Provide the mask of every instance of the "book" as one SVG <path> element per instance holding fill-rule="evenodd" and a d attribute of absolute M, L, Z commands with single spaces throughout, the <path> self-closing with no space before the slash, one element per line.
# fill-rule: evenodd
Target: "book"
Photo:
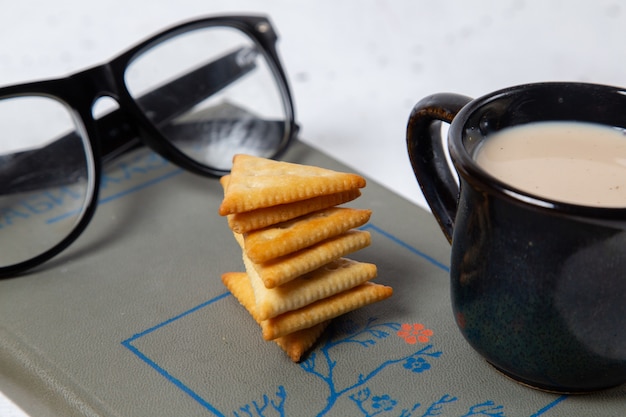
<path fill-rule="evenodd" d="M 392 298 L 337 318 L 301 363 L 294 363 L 273 343 L 263 340 L 258 326 L 219 281 L 223 271 L 244 271 L 240 251 L 224 219 L 216 213 L 223 194 L 217 180 L 188 174 L 147 149 L 139 149 L 114 163 L 104 174 L 99 207 L 90 225 L 77 241 L 55 258 L 25 275 L 0 281 L 0 390 L 32 416 L 377 416 L 616 416 L 626 411 L 626 386 L 575 397 L 534 390 L 503 377 L 468 346 L 456 327 L 451 307 L 448 280 L 450 248 L 431 214 L 370 180 L 355 206 L 374 210 L 370 221 L 363 229 L 371 232 L 373 245 L 354 254 L 354 258 L 378 265 L 377 281 L 395 288 Z M 284 155 L 285 160 L 349 172 L 353 170 L 299 141 Z"/>

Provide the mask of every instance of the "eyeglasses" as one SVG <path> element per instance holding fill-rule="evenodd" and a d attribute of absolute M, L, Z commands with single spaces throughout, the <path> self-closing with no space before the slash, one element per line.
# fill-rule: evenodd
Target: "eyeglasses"
<path fill-rule="evenodd" d="M 146 145 L 168 160 L 193 173 L 209 176 L 221 176 L 229 171 L 234 153 L 246 153 L 275 159 L 286 149 L 298 130 L 288 84 L 276 50 L 277 36 L 268 19 L 261 16 L 219 16 L 190 21 L 168 29 L 133 47 L 107 63 L 61 78 L 0 88 L 0 277 L 12 276 L 38 265 L 56 255 L 73 242 L 87 226 L 97 206 L 102 166 L 108 161 L 137 146 Z M 117 104 L 94 116 L 94 106 L 103 97 L 113 98 Z M 65 213 L 60 220 L 50 224 L 39 214 L 53 209 Z"/>

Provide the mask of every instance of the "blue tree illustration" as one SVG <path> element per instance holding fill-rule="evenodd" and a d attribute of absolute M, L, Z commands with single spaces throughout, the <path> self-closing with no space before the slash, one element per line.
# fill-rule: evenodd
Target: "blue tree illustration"
<path fill-rule="evenodd" d="M 284 407 L 287 396 L 284 386 L 279 386 L 278 390 L 276 393 L 276 400 L 270 400 L 267 395 L 263 395 L 262 402 L 252 401 L 252 404 L 247 404 L 239 409 L 238 411 L 234 411 L 233 414 L 236 417 L 242 417 L 246 416 L 249 417 L 260 416 L 258 417 L 266 416 L 268 411 L 272 411 L 272 413 L 282 417 L 286 416 Z"/>
<path fill-rule="evenodd" d="M 369 388 L 364 388 L 355 393 L 351 394 L 349 397 L 357 406 L 360 412 L 366 417 L 374 417 L 381 414 L 398 416 L 399 417 L 432 417 L 446 415 L 445 410 L 446 406 L 457 401 L 457 397 L 445 394 L 425 408 L 421 403 L 417 402 L 410 407 L 397 410 L 399 402 L 387 394 L 379 395 L 373 395 Z M 486 402 L 476 404 L 469 407 L 469 411 L 459 417 L 472 417 L 476 416 L 491 417 L 506 417 L 502 405 L 497 405 L 492 401 L 484 401 Z"/>
<path fill-rule="evenodd" d="M 422 373 L 430 370 L 431 366 L 430 360 L 441 357 L 442 352 L 434 350 L 432 345 L 427 345 L 412 353 L 396 358 L 386 360 L 369 372 L 358 374 L 355 380 L 343 386 L 338 385 L 335 372 L 338 362 L 333 358 L 332 353 L 334 349 L 341 345 L 350 344 L 366 349 L 375 345 L 395 333 L 401 328 L 401 324 L 393 322 L 383 323 L 377 323 L 377 318 L 369 318 L 363 327 L 351 321 L 344 321 L 341 328 L 335 328 L 335 335 L 330 337 L 300 365 L 301 369 L 323 382 L 327 388 L 328 392 L 326 405 L 318 412 L 317 416 L 326 415 L 335 405 L 340 398 L 360 388 L 361 390 L 349 397 L 357 406 L 363 415 L 369 417 L 393 410 L 398 402 L 388 394 L 371 396 L 370 389 L 363 387 L 383 370 L 393 365 L 401 365 L 405 370 L 415 373 Z M 287 399 L 287 393 L 284 387 L 280 386 L 275 394 L 275 399 L 271 400 L 267 395 L 263 395 L 261 402 L 253 401 L 233 412 L 234 417 L 265 417 L 277 415 L 281 417 L 285 416 L 285 403 Z M 404 410 L 401 417 L 407 417 L 421 404 L 415 404 L 411 410 Z M 365 401 L 370 401 L 366 406 Z M 435 403 L 430 407 L 436 407 Z"/>
<path fill-rule="evenodd" d="M 372 396 L 369 389 L 366 388 L 348 397 L 356 403 L 362 414 L 366 417 L 373 417 L 383 413 L 390 414 L 396 407 L 398 402 L 387 395 L 376 395 Z M 433 402 L 419 415 L 422 417 L 442 416 L 444 405 L 457 401 L 456 397 L 445 394 L 439 399 Z M 399 410 L 398 417 L 412 417 L 416 411 L 422 407 L 421 403 L 417 402 L 410 408 L 406 408 Z"/>
<path fill-rule="evenodd" d="M 402 364 L 405 369 L 417 373 L 427 371 L 431 366 L 427 359 L 440 357 L 442 352 L 433 350 L 433 346 L 429 345 L 408 355 L 384 361 L 378 366 L 366 374 L 360 373 L 354 382 L 342 387 L 337 386 L 334 373 L 337 363 L 332 357 L 331 353 L 338 345 L 351 344 L 364 348 L 368 348 L 387 338 L 390 334 L 398 331 L 402 325 L 398 323 L 376 323 L 377 318 L 370 318 L 363 328 L 345 326 L 343 337 L 330 338 L 316 351 L 311 353 L 308 359 L 300 365 L 303 370 L 321 380 L 328 387 L 327 405 L 317 415 L 322 417 L 330 410 L 342 396 L 366 384 L 384 369 L 396 364 Z M 394 404 L 390 397 L 381 396 L 377 400 L 375 406 L 380 411 L 384 411 Z"/>

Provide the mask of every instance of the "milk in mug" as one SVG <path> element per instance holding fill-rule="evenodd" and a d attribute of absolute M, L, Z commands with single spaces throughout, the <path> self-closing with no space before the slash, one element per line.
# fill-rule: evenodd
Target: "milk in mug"
<path fill-rule="evenodd" d="M 537 122 L 506 128 L 489 136 L 477 151 L 475 155 L 476 162 L 488 173 L 506 183 L 528 193 L 551 200 L 588 206 L 615 207 L 626 207 L 626 134 L 624 130 L 593 123 L 552 121 L 550 122 Z"/>

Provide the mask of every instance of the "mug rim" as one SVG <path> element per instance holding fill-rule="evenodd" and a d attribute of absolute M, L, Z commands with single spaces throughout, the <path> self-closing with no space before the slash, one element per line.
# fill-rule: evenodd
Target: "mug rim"
<path fill-rule="evenodd" d="M 474 186 L 479 185 L 481 189 L 498 194 L 510 201 L 540 209 L 560 212 L 585 217 L 591 217 L 612 220 L 626 220 L 626 207 L 614 207 L 592 206 L 566 202 L 536 195 L 513 186 L 488 173 L 478 165 L 463 143 L 468 119 L 487 104 L 517 94 L 522 90 L 537 89 L 571 89 L 606 94 L 618 94 L 626 96 L 626 89 L 619 87 L 602 84 L 579 82 L 561 82 L 542 82 L 521 84 L 497 90 L 474 99 L 464 106 L 452 120 L 448 133 L 448 145 L 450 156 L 457 171 L 463 179 Z M 559 119 L 549 119 L 557 122 Z M 577 120 L 562 120 L 573 122 Z"/>

